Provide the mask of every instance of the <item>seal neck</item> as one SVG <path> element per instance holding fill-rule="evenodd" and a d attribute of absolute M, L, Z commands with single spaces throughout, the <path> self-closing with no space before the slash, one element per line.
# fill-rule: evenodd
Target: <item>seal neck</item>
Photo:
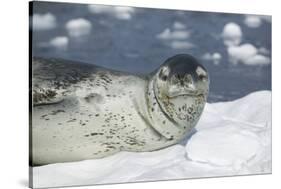
<path fill-rule="evenodd" d="M 156 130 L 166 138 L 171 140 L 174 139 L 180 139 L 182 135 L 186 134 L 185 133 L 183 129 L 172 119 L 169 116 L 165 111 L 161 105 L 157 96 L 155 88 L 155 81 L 156 79 L 157 78 L 153 77 L 149 80 L 147 88 L 147 106 L 149 117 L 152 127 Z"/>

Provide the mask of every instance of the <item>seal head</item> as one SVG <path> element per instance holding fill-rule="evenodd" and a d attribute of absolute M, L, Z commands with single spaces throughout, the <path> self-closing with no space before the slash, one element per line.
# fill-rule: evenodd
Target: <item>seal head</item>
<path fill-rule="evenodd" d="M 151 80 L 154 96 L 161 110 L 165 116 L 171 123 L 169 129 L 167 126 L 166 129 L 174 130 L 170 127 L 178 127 L 179 131 L 177 133 L 181 132 L 186 133 L 192 129 L 196 124 L 199 119 L 205 105 L 209 89 L 209 77 L 206 69 L 193 57 L 189 55 L 185 54 L 180 54 L 170 58 L 166 60 L 163 64 L 156 72 Z M 162 131 L 163 127 L 157 129 Z M 182 133 L 179 136 L 180 139 Z M 165 136 L 169 137 L 168 135 Z"/>

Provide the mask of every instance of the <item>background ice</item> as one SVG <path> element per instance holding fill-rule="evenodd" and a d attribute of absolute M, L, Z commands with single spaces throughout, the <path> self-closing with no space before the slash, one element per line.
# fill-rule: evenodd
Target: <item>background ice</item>
<path fill-rule="evenodd" d="M 91 30 L 92 26 L 91 22 L 83 18 L 77 18 L 68 21 L 65 26 L 67 30 L 69 35 L 73 37 L 79 37 L 87 35 L 89 35 Z"/>
<path fill-rule="evenodd" d="M 262 18 L 260 16 L 252 15 L 247 15 L 245 18 L 244 22 L 245 24 L 246 25 L 251 28 L 255 28 L 260 27 L 260 26 L 262 23 Z"/>
<path fill-rule="evenodd" d="M 35 14 L 34 13 L 32 22 L 33 28 L 33 30 L 37 31 L 38 30 L 48 30 L 52 29 L 56 27 L 56 17 L 52 14 L 48 12 L 49 13 L 41 14 Z"/>
<path fill-rule="evenodd" d="M 269 173 L 271 172 L 271 91 L 260 91 L 255 92 L 235 101 L 207 104 L 200 120 L 191 136 L 187 136 L 181 143 L 158 151 L 141 153 L 125 152 L 121 152 L 112 156 L 101 159 L 88 160 L 77 162 L 53 164 L 33 168 L 34 172 L 34 186 L 39 187 L 73 185 L 79 185 L 128 182 L 156 180 L 205 177 Z"/>
<path fill-rule="evenodd" d="M 238 46 L 234 46 L 228 47 L 228 53 L 230 58 L 230 62 L 235 63 L 233 64 L 241 63 L 249 65 L 263 65 L 270 64 L 271 60 L 267 57 L 261 54 L 258 54 L 258 49 L 254 46 L 251 44 L 245 44 Z"/>
<path fill-rule="evenodd" d="M 269 16 L 219 13 L 157 9 L 95 5 L 63 3 L 34 2 L 34 19 L 39 15 L 51 14 L 55 17 L 56 27 L 46 30 L 37 30 L 32 33 L 33 49 L 33 55 L 48 58 L 52 57 L 85 62 L 112 69 L 139 74 L 146 74 L 155 70 L 169 57 L 182 53 L 193 54 L 208 71 L 211 79 L 210 86 L 210 93 L 208 97 L 208 102 L 228 101 L 236 99 L 258 90 L 271 90 L 271 17 Z M 92 29 L 84 29 L 80 23 L 76 29 L 66 29 L 66 24 L 79 18 L 87 20 Z M 249 44 L 257 50 L 256 54 L 248 59 L 240 59 L 244 44 Z M 262 24 L 255 28 L 247 26 L 244 19 L 249 16 L 256 16 L 262 20 Z M 60 46 L 65 41 L 56 39 L 50 46 L 50 41 L 59 36 L 64 36 L 68 38 L 68 42 Z M 225 43 L 225 39 L 236 46 L 229 51 Z M 73 30 L 77 31 L 78 35 L 72 36 Z M 85 33 L 88 35 L 79 35 Z M 236 53 L 228 53 L 234 51 Z"/>
<path fill-rule="evenodd" d="M 130 20 L 132 16 L 135 11 L 136 10 L 132 7 L 117 6 L 113 7 L 101 5 L 89 5 L 88 8 L 91 13 L 96 14 L 103 14 L 110 15 L 118 19 L 123 20 Z"/>
<path fill-rule="evenodd" d="M 242 39 L 242 36 L 243 34 L 239 25 L 233 22 L 230 22 L 225 25 L 223 29 L 222 35 L 224 42 L 224 43 L 226 46 L 230 46 L 239 45 Z"/>
<path fill-rule="evenodd" d="M 66 50 L 69 42 L 69 40 L 67 36 L 58 36 L 50 40 L 49 44 L 59 50 Z"/>

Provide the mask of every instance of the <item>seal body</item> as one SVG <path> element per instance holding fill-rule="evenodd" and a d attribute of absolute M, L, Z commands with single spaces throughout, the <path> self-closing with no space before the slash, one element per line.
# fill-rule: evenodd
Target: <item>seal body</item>
<path fill-rule="evenodd" d="M 32 96 L 33 100 L 31 138 L 32 151 L 31 158 L 32 165 L 42 165 L 52 163 L 76 161 L 97 158 L 102 158 L 123 150 L 136 152 L 157 150 L 179 142 L 196 124 L 204 108 L 208 91 L 208 78 L 206 70 L 200 64 L 192 62 L 195 67 L 184 71 L 187 67 L 177 68 L 180 64 L 178 58 L 188 66 L 188 55 L 179 55 L 175 58 L 168 60 L 157 70 L 146 76 L 139 76 L 107 69 L 89 64 L 56 59 L 33 58 Z M 206 81 L 196 80 L 195 75 L 198 80 L 202 75 Z"/>

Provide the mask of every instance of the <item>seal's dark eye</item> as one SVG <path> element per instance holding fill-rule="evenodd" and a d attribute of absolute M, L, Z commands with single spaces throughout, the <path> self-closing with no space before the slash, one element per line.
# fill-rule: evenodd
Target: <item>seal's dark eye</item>
<path fill-rule="evenodd" d="M 164 81 L 166 81 L 168 78 L 169 71 L 168 68 L 164 67 L 163 67 L 160 72 L 159 74 L 159 78 Z"/>
<path fill-rule="evenodd" d="M 168 80 L 167 79 L 167 76 L 165 75 L 164 75 L 160 78 L 164 81 Z"/>

